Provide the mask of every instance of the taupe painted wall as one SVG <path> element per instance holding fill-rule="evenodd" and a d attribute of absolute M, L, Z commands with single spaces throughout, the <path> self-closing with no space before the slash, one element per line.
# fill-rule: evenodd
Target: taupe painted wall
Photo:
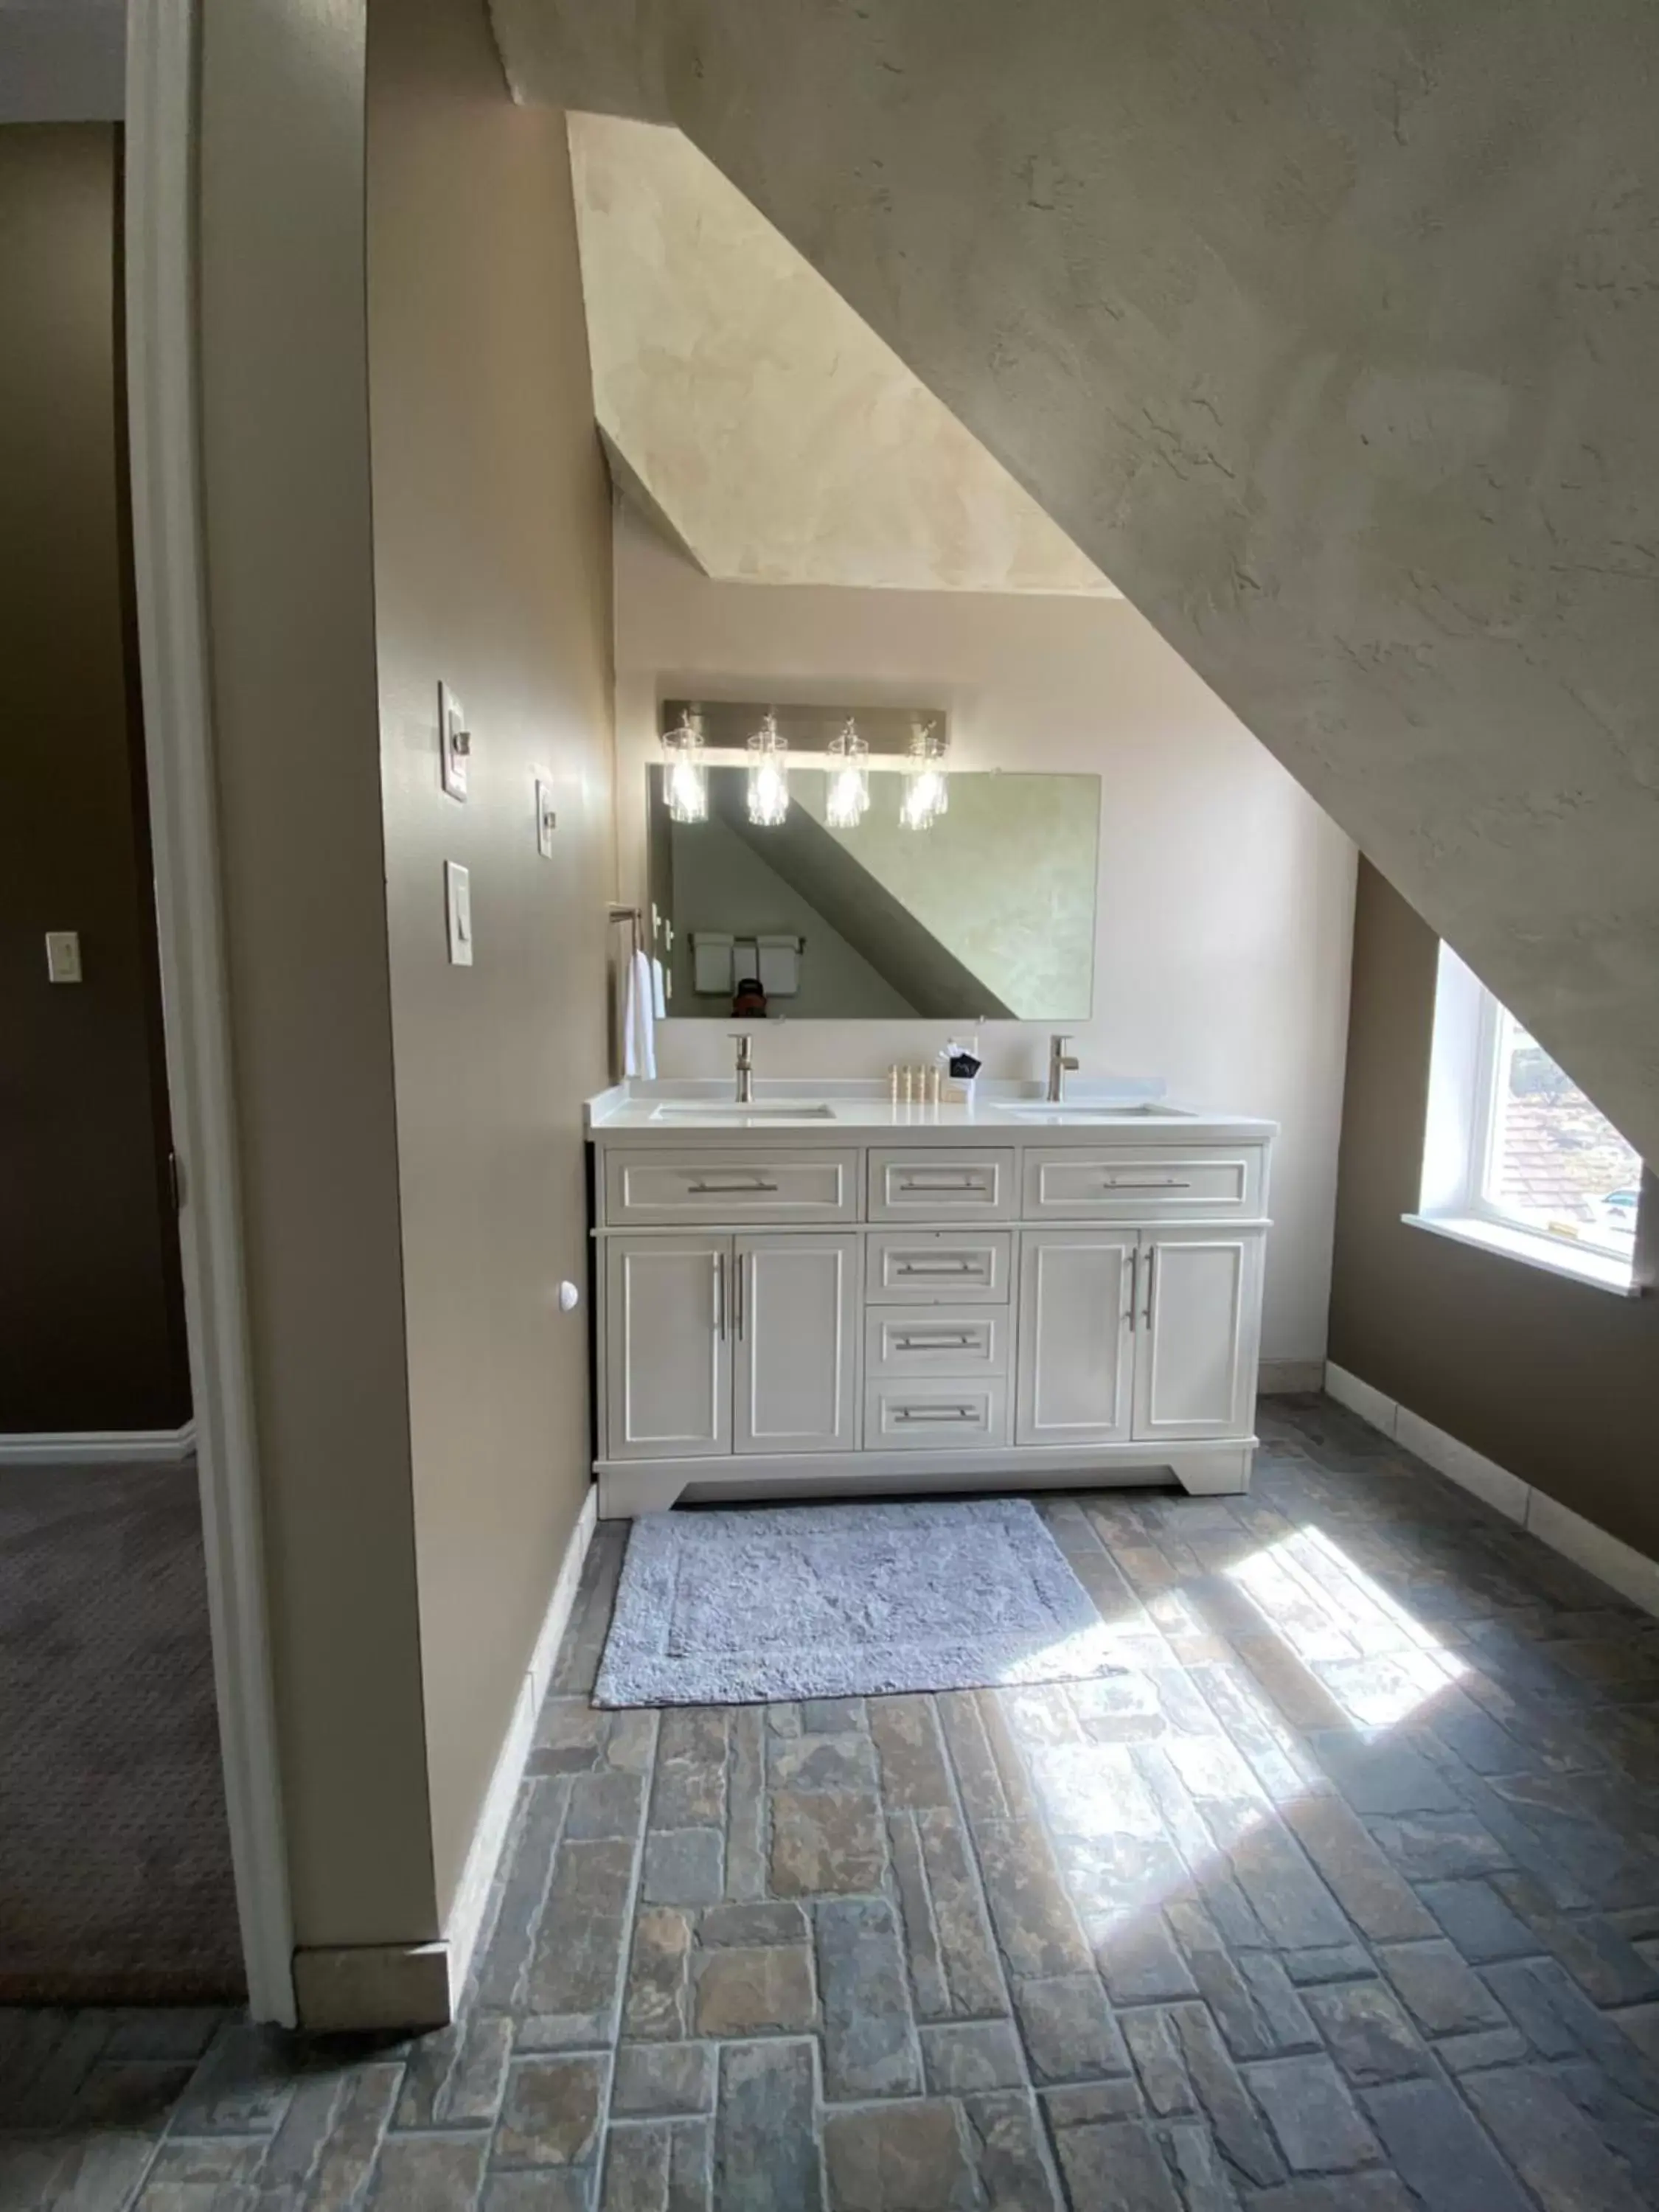
<path fill-rule="evenodd" d="M 1659 483 L 1659 11 L 1647 0 L 1456 6 L 1418 0 L 1056 0 L 1017 8 L 992 0 L 493 0 L 515 83 L 571 106 L 612 106 L 678 123 L 1049 511 L 1650 1156 L 1659 1157 L 1659 573 L 1653 519 Z"/>
<path fill-rule="evenodd" d="M 0 806 L 0 1433 L 176 1428 L 190 1411 L 177 1236 L 166 1173 L 168 1136 L 139 705 L 134 687 L 118 306 L 119 134 L 112 125 L 0 126 L 0 665 L 4 669 L 7 736 Z M 57 927 L 80 931 L 86 981 L 77 988 L 47 982 L 43 933 Z"/>
<path fill-rule="evenodd" d="M 1418 1202 L 1437 955 L 1437 937 L 1373 867 L 1361 866 L 1357 905 L 1349 1050 L 1339 1175 L 1329 1356 L 1376 1389 L 1650 1556 L 1659 1556 L 1659 1492 L 1654 1480 L 1659 1427 L 1659 1297 L 1628 1300 L 1403 1224 L 1400 1216 Z M 1659 1194 L 1650 1182 L 1644 1218 L 1649 1244 L 1659 1244 Z"/>
<path fill-rule="evenodd" d="M 203 10 L 200 291 L 204 517 L 232 1032 L 241 1149 L 250 1334 L 265 1521 L 275 1680 L 295 1935 L 301 1948 L 403 1942 L 438 1935 L 421 1676 L 374 621 L 364 235 L 365 29 L 362 0 L 240 0 Z"/>
<path fill-rule="evenodd" d="M 512 108 L 477 0 L 385 0 L 375 7 L 372 66 L 364 0 L 246 0 L 204 15 L 201 272 L 204 444 L 216 725 L 252 1341 L 296 1942 L 304 1949 L 416 1943 L 438 1936 L 586 1479 L 586 1315 L 556 1316 L 558 1278 L 586 1279 L 579 1099 L 604 1080 L 604 909 L 611 871 L 609 509 L 592 416 L 562 117 Z M 438 791 L 435 685 L 453 682 L 477 733 L 474 797 L 464 810 Z M 478 959 L 469 972 L 445 962 L 443 858 L 471 865 Z M 533 769 L 551 771 L 562 817 L 555 861 L 535 854 Z"/>
<path fill-rule="evenodd" d="M 398 0 L 372 7 L 369 48 L 369 289 L 375 561 L 391 970 L 423 1680 L 439 1908 L 447 1910 L 563 1553 L 590 1481 L 581 1099 L 605 1084 L 605 905 L 612 875 L 610 492 L 595 429 L 562 117 L 510 104 L 480 0 Z M 440 678 L 456 688 L 475 737 L 468 802 L 459 805 L 438 787 L 435 714 Z M 446 964 L 442 869 L 447 857 L 469 866 L 477 952 L 471 969 Z M 559 817 L 552 861 L 537 854 L 532 796 L 538 770 L 552 777 Z M 583 1309 L 561 1316 L 556 1293 L 562 1276 L 583 1286 Z"/>

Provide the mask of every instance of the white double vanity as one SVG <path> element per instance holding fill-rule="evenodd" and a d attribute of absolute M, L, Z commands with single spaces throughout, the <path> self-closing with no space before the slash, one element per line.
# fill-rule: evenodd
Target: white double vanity
<path fill-rule="evenodd" d="M 1074 1096 L 1063 1104 L 984 1084 L 974 1106 L 902 1106 L 876 1085 L 769 1085 L 751 1103 L 736 1104 L 729 1085 L 681 1082 L 623 1085 L 590 1102 L 596 1288 L 597 1460 L 601 1515 L 634 1516 L 688 1499 L 1121 1483 L 1172 1474 L 1192 1492 L 1242 1492 L 1251 1469 L 1272 1123 Z"/>

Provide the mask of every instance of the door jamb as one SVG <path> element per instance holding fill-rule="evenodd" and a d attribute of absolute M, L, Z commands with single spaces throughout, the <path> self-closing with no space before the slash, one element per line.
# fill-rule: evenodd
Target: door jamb
<path fill-rule="evenodd" d="M 268 1616 L 252 1370 L 249 1333 L 214 757 L 199 434 L 198 336 L 196 290 L 200 0 L 129 0 L 125 142 L 125 271 L 135 570 L 169 1091 L 180 1180 L 179 1225 L 222 1769 L 250 2008 L 254 2019 L 294 2024 L 293 1933 Z"/>

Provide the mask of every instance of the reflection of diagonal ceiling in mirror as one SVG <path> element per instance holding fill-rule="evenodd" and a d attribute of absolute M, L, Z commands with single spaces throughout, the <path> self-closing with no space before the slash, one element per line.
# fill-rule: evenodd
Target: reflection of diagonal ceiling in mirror
<path fill-rule="evenodd" d="M 674 130 L 609 117 L 572 113 L 569 131 L 597 413 L 623 488 L 712 576 L 737 580 L 1117 596 L 1093 564 L 813 268 L 699 150 Z"/>

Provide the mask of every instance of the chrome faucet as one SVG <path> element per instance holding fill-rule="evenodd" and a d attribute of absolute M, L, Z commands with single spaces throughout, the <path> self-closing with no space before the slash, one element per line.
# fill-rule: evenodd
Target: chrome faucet
<path fill-rule="evenodd" d="M 752 1039 L 749 1033 L 737 1035 L 736 1080 L 736 1102 L 745 1106 L 753 1103 L 753 1069 Z"/>
<path fill-rule="evenodd" d="M 1055 1034 L 1050 1039 L 1046 1099 L 1050 1103 L 1060 1103 L 1064 1099 L 1066 1073 L 1078 1071 L 1079 1065 L 1078 1058 L 1068 1051 L 1072 1040 L 1069 1036 Z"/>

